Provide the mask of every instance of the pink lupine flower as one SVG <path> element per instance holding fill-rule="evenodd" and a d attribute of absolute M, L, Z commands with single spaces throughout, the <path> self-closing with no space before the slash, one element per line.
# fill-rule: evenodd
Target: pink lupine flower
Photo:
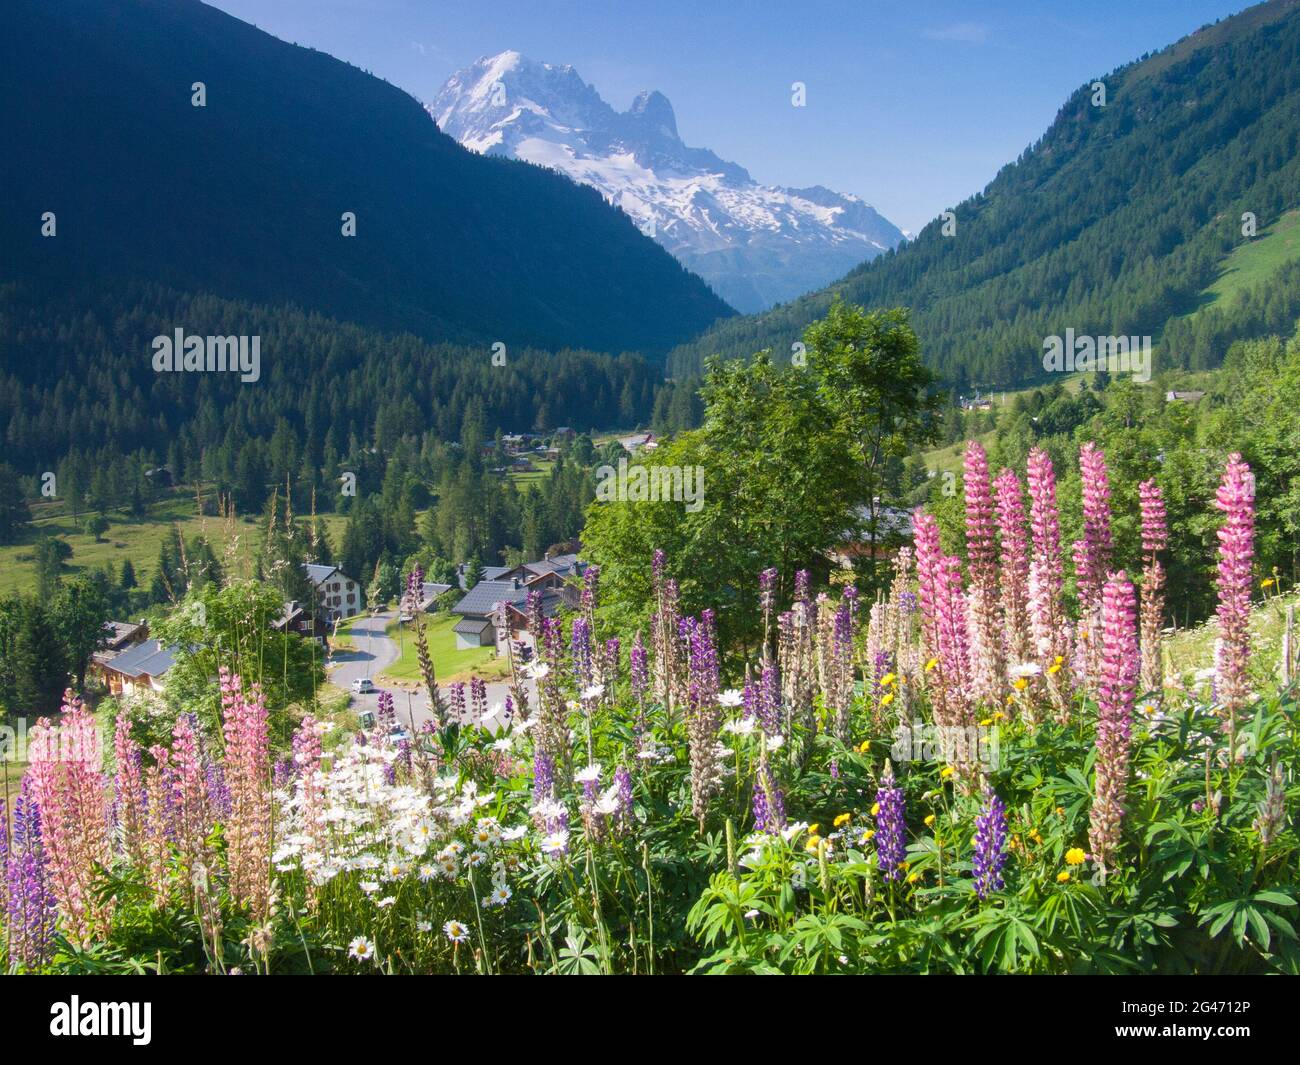
<path fill-rule="evenodd" d="M 325 778 L 322 769 L 322 748 L 319 722 L 311 715 L 305 715 L 293 736 L 294 789 L 305 834 L 310 837 L 314 851 L 322 854 L 326 853 L 327 836 L 325 818 L 326 801 Z"/>
<path fill-rule="evenodd" d="M 271 811 L 269 797 L 271 763 L 265 702 L 257 686 L 246 692 L 239 677 L 223 670 L 220 679 L 227 783 L 231 799 L 231 813 L 226 826 L 226 842 L 230 892 L 235 901 L 248 905 L 253 919 L 262 922 L 269 916 L 270 896 Z"/>
<path fill-rule="evenodd" d="M 1100 594 L 1110 568 L 1113 551 L 1111 528 L 1110 489 L 1104 453 L 1091 441 L 1082 446 L 1079 457 L 1082 488 L 1084 536 L 1075 546 L 1076 573 L 1082 615 L 1092 614 L 1100 605 Z"/>
<path fill-rule="evenodd" d="M 1007 651 L 1016 662 L 1024 662 L 1029 656 L 1028 593 L 1030 564 L 1024 504 L 1020 483 L 1012 469 L 1002 469 L 995 482 L 1001 561 L 1001 588 Z"/>
<path fill-rule="evenodd" d="M 1250 469 L 1237 452 L 1229 456 L 1216 497 L 1216 507 L 1227 515 L 1224 524 L 1218 531 L 1219 557 L 1217 578 L 1219 637 L 1216 659 L 1215 692 L 1224 709 L 1225 723 L 1230 732 L 1235 731 L 1236 717 L 1250 696 L 1247 669 L 1251 653 L 1249 628 L 1252 567 L 1254 552 L 1254 483 Z"/>
<path fill-rule="evenodd" d="M 1033 552 L 1030 567 L 1029 590 L 1029 607 L 1031 627 L 1036 655 L 1045 670 L 1053 664 L 1057 656 L 1065 656 L 1068 650 L 1068 632 L 1061 606 L 1061 597 L 1064 581 L 1055 475 L 1050 457 L 1042 448 L 1035 448 L 1029 453 L 1027 467 Z"/>
<path fill-rule="evenodd" d="M 122 835 L 123 849 L 133 864 L 139 866 L 142 862 L 144 850 L 145 814 L 145 793 L 141 751 L 131 734 L 131 726 L 127 713 L 118 714 L 115 726 L 114 751 L 115 774 L 114 783 L 114 810 Z"/>
<path fill-rule="evenodd" d="M 1099 666 L 1098 628 L 1101 605 L 1101 592 L 1112 564 L 1113 546 L 1111 529 L 1110 490 L 1104 453 L 1091 441 L 1082 446 L 1079 459 L 1082 486 L 1083 538 L 1072 546 L 1080 608 L 1078 662 L 1078 672 L 1093 683 Z"/>
<path fill-rule="evenodd" d="M 1156 691 L 1163 687 L 1163 668 L 1161 648 L 1161 625 L 1164 601 L 1163 592 L 1164 572 L 1157 555 L 1167 545 L 1167 527 L 1165 506 L 1160 488 L 1153 479 L 1140 483 L 1139 490 L 1142 525 L 1142 549 L 1146 558 L 1142 583 L 1140 613 L 1141 651 L 1141 684 L 1145 691 Z"/>
<path fill-rule="evenodd" d="M 991 704 L 1000 704 L 1004 689 L 1005 659 L 1003 651 L 1003 626 L 998 591 L 998 567 L 994 515 L 995 510 L 986 453 L 979 443 L 971 441 L 967 444 L 964 461 L 964 480 L 967 548 L 971 583 L 972 649 L 972 693 L 977 700 Z"/>
<path fill-rule="evenodd" d="M 1139 665 L 1134 589 L 1122 571 L 1111 576 L 1103 587 L 1099 654 L 1100 658 L 1097 705 L 1095 788 L 1090 815 L 1089 842 L 1094 859 L 1104 871 L 1110 868 L 1121 841 L 1128 773 L 1133 708 Z"/>
<path fill-rule="evenodd" d="M 40 808 L 42 842 L 49 867 L 50 883 L 57 900 L 63 927 L 70 939 L 82 945 L 107 937 L 114 907 L 112 898 L 101 898 L 93 888 L 100 869 L 109 867 L 112 858 L 107 783 L 102 768 L 102 750 L 95 720 L 83 702 L 66 693 L 59 725 L 42 718 L 30 733 L 30 776 L 33 799 Z"/>

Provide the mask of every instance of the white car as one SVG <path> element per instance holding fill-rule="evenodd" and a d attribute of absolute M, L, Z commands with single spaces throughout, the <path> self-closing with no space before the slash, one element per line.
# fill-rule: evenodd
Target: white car
<path fill-rule="evenodd" d="M 378 690 L 373 683 L 372 679 L 368 677 L 364 677 L 353 680 L 352 687 L 352 691 L 357 694 L 368 694 L 376 692 Z"/>

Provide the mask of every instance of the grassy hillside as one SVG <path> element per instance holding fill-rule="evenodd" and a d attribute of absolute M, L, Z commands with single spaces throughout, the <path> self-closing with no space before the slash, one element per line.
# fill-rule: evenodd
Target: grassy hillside
<path fill-rule="evenodd" d="M 213 517 L 196 517 L 194 499 L 178 495 L 151 506 L 145 518 L 133 519 L 116 512 L 109 513 L 110 526 L 101 543 L 83 531 L 84 516 L 77 519 L 55 508 L 35 506 L 33 520 L 20 544 L 0 546 L 0 595 L 33 592 L 37 586 L 32 556 L 34 541 L 43 536 L 57 536 L 72 546 L 73 555 L 64 567 L 68 574 L 87 572 L 114 563 L 119 570 L 124 561 L 131 560 L 138 585 L 147 588 L 156 570 L 160 547 L 175 525 L 187 543 L 193 536 L 206 535 L 223 566 L 233 559 L 235 573 L 251 574 L 261 538 L 261 526 L 257 521 L 239 520 L 232 523 Z M 337 545 L 341 540 L 346 516 L 322 514 L 331 542 Z"/>

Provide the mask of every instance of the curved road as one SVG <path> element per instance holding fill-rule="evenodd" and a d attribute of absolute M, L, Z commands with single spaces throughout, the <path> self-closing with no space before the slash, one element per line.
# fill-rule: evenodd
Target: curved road
<path fill-rule="evenodd" d="M 351 630 L 353 649 L 335 651 L 327 668 L 330 682 L 351 694 L 351 705 L 358 713 L 377 710 L 378 691 L 363 695 L 352 693 L 352 682 L 368 676 L 373 680 L 400 657 L 397 643 L 385 634 L 385 627 L 395 618 L 395 611 L 390 610 L 373 616 L 363 615 L 354 620 Z M 386 689 L 392 691 L 398 720 L 413 731 L 430 718 L 427 694 L 422 683 L 412 683 L 406 686 L 388 685 Z M 486 683 L 488 707 L 492 707 L 502 702 L 509 691 L 509 684 L 500 681 Z M 527 682 L 530 700 L 534 697 L 533 683 Z M 440 691 L 446 696 L 449 690 L 446 685 L 440 685 Z"/>

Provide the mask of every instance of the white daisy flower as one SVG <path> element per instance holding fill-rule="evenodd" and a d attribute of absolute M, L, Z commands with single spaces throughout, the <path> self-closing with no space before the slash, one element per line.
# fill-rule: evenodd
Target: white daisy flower
<path fill-rule="evenodd" d="M 719 704 L 725 707 L 737 707 L 743 704 L 743 692 L 738 689 L 729 689 L 720 693 L 718 700 Z"/>
<path fill-rule="evenodd" d="M 357 936 L 350 942 L 348 952 L 349 956 L 360 961 L 373 960 L 375 950 L 373 942 L 362 936 Z"/>
<path fill-rule="evenodd" d="M 467 940 L 469 936 L 469 928 L 458 921 L 454 920 L 449 920 L 443 926 L 444 933 L 453 944 L 458 944 Z"/>

